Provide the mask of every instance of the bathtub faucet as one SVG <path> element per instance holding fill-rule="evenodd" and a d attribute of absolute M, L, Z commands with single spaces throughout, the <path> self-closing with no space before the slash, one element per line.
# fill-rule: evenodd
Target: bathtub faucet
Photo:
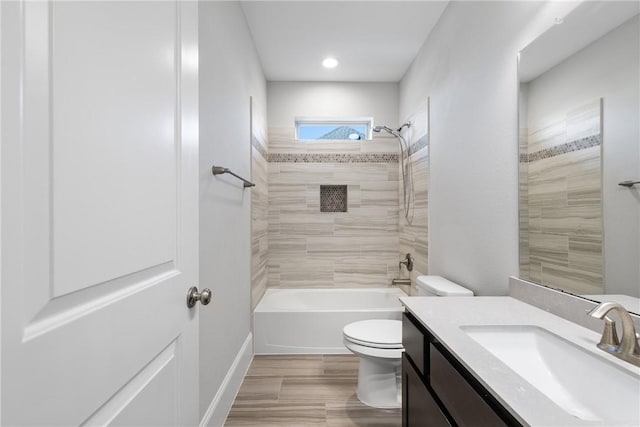
<path fill-rule="evenodd" d="M 407 253 L 405 259 L 399 262 L 399 268 L 401 271 L 402 265 L 405 265 L 408 271 L 411 272 L 413 269 L 413 264 L 414 264 L 412 255 L 409 253 Z"/>
<path fill-rule="evenodd" d="M 394 278 L 392 281 L 392 286 L 411 286 L 411 281 L 410 279 L 406 279 Z"/>

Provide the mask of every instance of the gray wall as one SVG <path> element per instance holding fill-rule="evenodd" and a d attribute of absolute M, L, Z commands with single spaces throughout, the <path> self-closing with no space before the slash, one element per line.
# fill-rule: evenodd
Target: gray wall
<path fill-rule="evenodd" d="M 462 284 L 482 295 L 507 294 L 508 276 L 518 273 L 518 223 L 517 202 L 518 164 L 517 121 L 517 52 L 553 23 L 561 8 L 569 9 L 576 4 L 550 4 L 546 2 L 451 2 L 400 84 L 399 117 L 406 117 L 425 97 L 430 96 L 431 137 L 430 142 L 429 241 L 429 273 L 443 276 Z"/>
<path fill-rule="evenodd" d="M 395 128 L 398 118 L 398 83 L 306 82 L 268 82 L 268 117 L 269 127 L 293 127 L 295 116 L 336 117 L 374 117 L 374 125 L 387 125 Z"/>
<path fill-rule="evenodd" d="M 243 190 L 241 182 L 226 176 L 213 178 L 210 169 L 213 164 L 228 167 L 241 176 L 250 176 L 250 129 L 249 125 L 250 95 L 263 104 L 266 99 L 266 84 L 252 39 L 239 3 L 235 2 L 201 2 L 199 6 L 200 122 L 200 288 L 209 287 L 213 292 L 213 302 L 208 306 L 200 308 L 200 419 L 219 390 L 223 380 L 250 331 L 250 190 Z"/>

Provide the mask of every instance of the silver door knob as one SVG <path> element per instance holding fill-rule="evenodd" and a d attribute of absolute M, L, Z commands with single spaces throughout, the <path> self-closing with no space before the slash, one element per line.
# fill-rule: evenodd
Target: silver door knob
<path fill-rule="evenodd" d="M 207 288 L 204 289 L 200 292 L 198 292 L 198 288 L 195 285 L 188 290 L 187 299 L 187 306 L 190 308 L 194 307 L 199 300 L 203 305 L 207 305 L 211 302 L 212 296 L 211 290 Z"/>

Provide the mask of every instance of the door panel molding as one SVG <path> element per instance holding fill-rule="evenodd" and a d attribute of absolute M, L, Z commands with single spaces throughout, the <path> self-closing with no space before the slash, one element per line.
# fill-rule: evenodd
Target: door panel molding
<path fill-rule="evenodd" d="M 178 387 L 176 373 L 176 359 L 178 356 L 178 339 L 163 350 L 141 370 L 125 385 L 106 401 L 100 408 L 84 421 L 81 425 L 99 426 L 104 425 L 110 425 L 130 404 L 133 401 L 145 391 L 146 386 L 161 375 L 166 375 L 168 370 L 173 370 L 169 374 L 174 376 L 172 389 L 177 391 Z M 165 419 L 163 425 L 177 425 L 177 417 L 173 418 L 174 423 L 171 423 L 171 419 Z M 158 408 L 159 412 L 163 408 Z"/>
<path fill-rule="evenodd" d="M 48 39 L 51 59 L 51 112 L 54 124 L 51 128 L 51 199 L 53 295 L 57 297 L 123 276 L 176 258 L 178 232 L 177 209 L 180 170 L 181 136 L 176 130 L 180 119 L 180 18 L 178 4 L 171 2 L 143 2 L 124 8 L 107 2 L 99 4 L 56 2 L 50 5 L 51 25 Z M 90 37 L 75 37 L 84 32 Z M 77 251 L 86 246 L 88 251 Z"/>
<path fill-rule="evenodd" d="M 40 335 L 49 332 L 70 322 L 78 320 L 82 317 L 90 314 L 95 311 L 106 308 L 108 305 L 116 303 L 121 299 L 126 298 L 164 281 L 172 279 L 179 275 L 180 271 L 175 268 L 175 263 L 171 261 L 109 281 L 69 294 L 51 299 L 24 329 L 23 343 L 36 338 Z"/>

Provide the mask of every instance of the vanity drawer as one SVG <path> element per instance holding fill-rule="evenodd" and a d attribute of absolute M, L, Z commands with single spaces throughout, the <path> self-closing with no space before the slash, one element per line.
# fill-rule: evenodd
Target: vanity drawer
<path fill-rule="evenodd" d="M 468 426 L 481 427 L 508 426 L 484 399 L 488 394 L 485 390 L 476 390 L 433 343 L 429 345 L 430 364 L 430 383 L 435 393 L 447 409 L 450 415 L 460 427 Z"/>
<path fill-rule="evenodd" d="M 404 313 L 403 317 L 402 332 L 402 342 L 405 350 L 405 354 L 409 356 L 411 360 L 421 375 L 426 375 L 425 368 L 426 338 L 425 333 L 418 328 L 415 323 L 417 322 L 410 313 Z"/>
<path fill-rule="evenodd" d="M 405 354 L 402 358 L 402 368 L 403 376 L 402 385 L 403 389 L 402 394 L 402 427 L 417 427 L 421 426 L 438 427 L 450 427 L 451 425 L 443 413 L 411 363 Z"/>

